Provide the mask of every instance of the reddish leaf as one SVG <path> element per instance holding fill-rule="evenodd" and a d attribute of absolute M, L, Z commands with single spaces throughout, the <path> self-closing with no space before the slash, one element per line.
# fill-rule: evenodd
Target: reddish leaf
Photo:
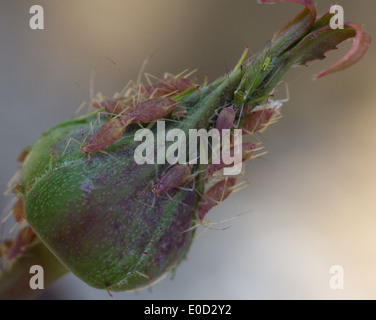
<path fill-rule="evenodd" d="M 259 0 L 260 3 L 267 3 L 271 4 L 283 2 L 292 2 L 299 3 L 305 6 L 302 12 L 293 19 L 287 23 L 281 28 L 278 31 L 274 36 L 272 41 L 273 45 L 272 51 L 278 55 L 304 36 L 309 30 L 315 21 L 316 17 L 316 10 L 314 4 L 312 0 Z"/>
<path fill-rule="evenodd" d="M 346 23 L 346 27 L 355 30 L 355 35 L 352 47 L 350 51 L 339 61 L 327 69 L 316 76 L 317 79 L 329 74 L 340 71 L 346 69 L 350 67 L 359 61 L 364 55 L 368 49 L 371 43 L 371 38 L 369 34 L 359 25 L 355 23 Z"/>

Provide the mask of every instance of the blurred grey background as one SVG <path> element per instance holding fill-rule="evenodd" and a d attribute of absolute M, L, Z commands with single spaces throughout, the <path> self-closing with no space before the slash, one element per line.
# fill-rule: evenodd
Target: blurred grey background
<path fill-rule="evenodd" d="M 209 214 L 209 220 L 219 221 L 247 211 L 245 215 L 215 226 L 227 230 L 209 230 L 195 241 L 188 258 L 177 270 L 174 280 L 165 279 L 148 291 L 116 293 L 115 299 L 376 299 L 376 76 L 375 49 L 373 45 L 362 61 L 351 69 L 313 82 L 313 76 L 343 55 L 351 47 L 351 42 L 343 45 L 340 50 L 328 54 L 327 60 L 292 70 L 285 79 L 288 84 L 291 98 L 283 107 L 283 118 L 261 135 L 268 154 L 251 162 L 247 167 L 249 186 L 233 195 Z M 165 72 L 178 73 L 186 68 L 198 68 L 197 75 L 201 83 L 207 71 L 210 82 L 234 67 L 246 44 L 253 53 L 282 25 L 302 10 L 299 4 L 260 5 L 254 0 L 125 0 L 25 1 L 1 0 L 0 5 L 0 147 L 1 153 L 0 186 L 3 191 L 17 167 L 16 158 L 25 145 L 31 145 L 42 132 L 71 116 L 84 99 L 89 97 L 90 72 L 95 69 L 95 90 L 110 96 L 137 76 L 144 59 L 153 53 L 145 71 L 160 77 Z M 110 299 L 106 292 L 91 288 L 72 275 L 67 275 L 42 294 L 43 299 Z M 372 0 L 339 0 L 334 3 L 344 6 L 346 19 L 363 24 L 375 40 L 376 32 L 376 3 Z M 42 5 L 45 13 L 45 30 L 30 30 L 29 25 L 29 10 L 32 4 Z M 329 285 L 330 275 L 329 270 L 332 265 L 341 265 L 344 270 L 344 290 L 332 290 Z M 327 10 L 333 1 L 319 0 L 317 4 L 319 13 Z M 10 199 L 1 196 L 0 207 L 4 208 Z M 284 86 L 280 86 L 277 97 L 285 98 Z"/>

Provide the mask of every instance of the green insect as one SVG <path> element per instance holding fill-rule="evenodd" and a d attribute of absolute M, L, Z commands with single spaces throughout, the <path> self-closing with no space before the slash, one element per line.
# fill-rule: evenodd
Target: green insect
<path fill-rule="evenodd" d="M 271 61 L 271 58 L 269 57 L 267 57 L 264 62 L 262 69 L 264 71 L 267 69 Z"/>

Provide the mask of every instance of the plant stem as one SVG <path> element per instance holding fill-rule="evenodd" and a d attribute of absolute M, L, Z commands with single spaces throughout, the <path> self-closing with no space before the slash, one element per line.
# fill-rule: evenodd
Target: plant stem
<path fill-rule="evenodd" d="M 26 247 L 24 253 L 14 260 L 5 269 L 0 272 L 0 299 L 7 300 L 28 299 L 32 299 L 43 293 L 43 290 L 39 289 L 34 290 L 30 288 L 30 280 L 34 274 L 30 272 L 30 267 L 34 265 L 38 265 L 42 266 L 44 273 L 43 277 L 44 289 L 68 272 L 68 271 L 50 251 L 41 241 L 37 240 L 36 242 Z"/>

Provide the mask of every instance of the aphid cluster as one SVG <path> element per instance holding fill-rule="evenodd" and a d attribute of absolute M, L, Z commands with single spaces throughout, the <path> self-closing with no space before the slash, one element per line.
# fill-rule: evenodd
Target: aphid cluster
<path fill-rule="evenodd" d="M 102 150 L 108 147 L 120 138 L 125 132 L 127 127 L 132 124 L 145 125 L 168 118 L 180 118 L 188 115 L 185 107 L 173 99 L 183 93 L 202 89 L 195 82 L 181 75 L 174 76 L 167 74 L 164 78 L 153 84 L 151 83 L 145 86 L 141 84 L 134 84 L 132 88 L 128 90 L 124 96 L 115 98 L 103 98 L 99 101 L 93 100 L 91 105 L 98 109 L 103 108 L 109 119 L 99 128 L 81 148 L 83 153 L 90 153 Z M 244 135 L 251 135 L 264 129 L 273 119 L 284 102 L 288 100 L 277 100 L 267 99 L 262 105 L 250 105 L 242 107 L 242 114 L 236 115 L 233 106 L 225 107 L 218 106 L 220 110 L 214 122 L 215 127 L 220 133 L 225 129 L 231 129 L 237 126 L 242 129 Z M 200 201 L 198 216 L 201 221 L 207 212 L 214 206 L 221 203 L 233 190 L 238 177 L 224 177 L 219 172 L 226 166 L 221 159 L 219 164 L 209 164 L 207 168 L 206 190 Z M 192 173 L 193 165 L 187 164 L 177 164 L 163 172 L 151 189 L 156 196 L 162 195 L 175 187 L 184 187 L 198 175 Z M 245 142 L 240 146 L 236 146 L 242 150 L 242 162 L 244 163 L 252 158 L 253 153 L 256 149 L 257 143 Z M 236 152 L 236 148 L 233 144 L 233 138 L 230 153 Z"/>
<path fill-rule="evenodd" d="M 43 263 L 47 260 L 55 266 L 62 264 L 88 284 L 96 288 L 118 291 L 134 290 L 149 286 L 175 268 L 184 258 L 191 245 L 196 227 L 207 223 L 206 215 L 210 209 L 219 204 L 242 185 L 238 181 L 244 173 L 228 176 L 223 173 L 229 167 L 222 151 L 219 163 L 195 164 L 140 164 L 135 161 L 134 152 L 137 146 L 133 139 L 136 127 L 156 129 L 155 122 L 163 120 L 185 133 L 191 129 L 203 129 L 232 130 L 228 151 L 232 154 L 242 151 L 241 163 L 250 160 L 260 148 L 258 141 L 251 141 L 266 127 L 278 119 L 280 107 L 289 99 L 277 100 L 272 95 L 288 69 L 325 57 L 325 53 L 336 48 L 338 44 L 347 39 L 354 38 L 353 47 L 345 57 L 326 71 L 320 73 L 319 77 L 347 68 L 361 59 L 370 45 L 370 37 L 358 24 L 346 22 L 343 30 L 332 30 L 328 24 L 333 15 L 328 12 L 317 18 L 313 0 L 259 0 L 264 3 L 295 2 L 304 6 L 303 11 L 279 30 L 260 52 L 246 60 L 247 48 L 233 71 L 208 85 L 207 77 L 201 87 L 184 72 L 175 76 L 168 74 L 153 83 L 132 82 L 112 98 L 98 94 L 88 103 L 96 112 L 60 123 L 42 135 L 33 146 L 20 155 L 20 172 L 10 181 L 8 189 L 17 196 L 11 212 L 19 226 L 18 234 L 14 239 L 0 242 L 0 259 L 11 261 L 10 268 L 26 251 L 36 258 L 41 253 Z M 12 291 L 7 273 L 0 272 L 0 293 Z M 242 129 L 242 143 L 237 143 L 235 129 Z M 7 270 L 16 274 L 10 279 L 18 279 L 21 267 Z M 60 271 L 53 276 L 61 277 Z M 199 151 L 197 157 L 204 157 Z M 72 141 L 79 145 L 70 145 Z"/>

